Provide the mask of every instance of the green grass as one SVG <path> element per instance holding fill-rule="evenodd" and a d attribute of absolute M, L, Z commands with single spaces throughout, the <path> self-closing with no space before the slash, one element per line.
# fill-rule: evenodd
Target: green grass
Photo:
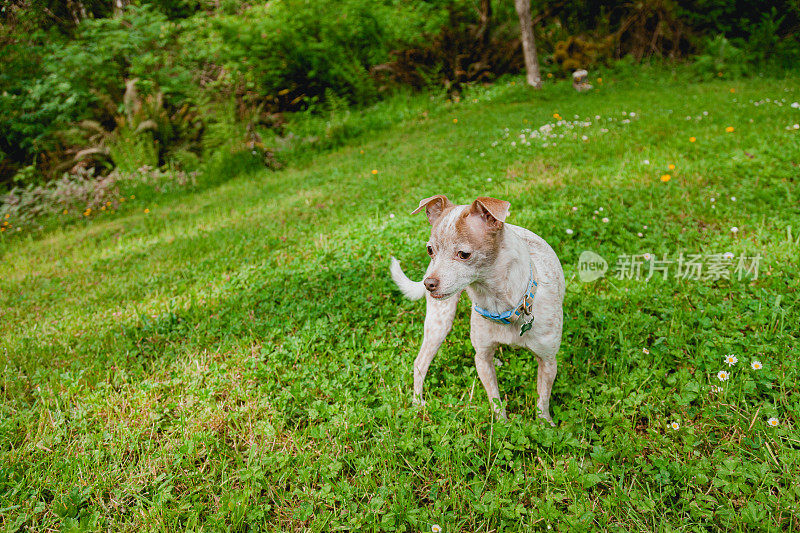
<path fill-rule="evenodd" d="M 670 73 L 630 79 L 608 73 L 593 92 L 578 95 L 563 81 L 533 94 L 518 79 L 467 93 L 459 103 L 434 103 L 393 127 L 355 138 L 340 148 L 302 160 L 279 172 L 242 177 L 203 191 L 133 202 L 129 211 L 28 237 L 1 240 L 0 325 L 0 524 L 4 529 L 175 530 L 365 530 L 428 531 L 436 523 L 445 531 L 799 529 L 800 417 L 798 326 L 800 131 L 785 128 L 800 121 L 798 79 L 754 79 L 696 84 Z M 410 276 L 419 280 L 426 264 L 424 217 L 407 215 L 421 199 L 439 192 L 462 204 L 482 194 L 511 201 L 510 221 L 543 235 L 562 260 L 567 280 L 564 336 L 551 406 L 557 428 L 536 421 L 535 358 L 521 350 L 502 349 L 499 382 L 511 416 L 508 423 L 494 423 L 471 358 L 466 301 L 426 380 L 427 406 L 421 410 L 411 404 L 412 362 L 421 339 L 424 305 L 403 300 L 388 278 L 389 255 L 398 255 Z M 762 256 L 758 280 L 619 280 L 613 276 L 616 257 L 622 254 L 728 253 Z M 510 146 L 522 129 L 554 122 L 553 114 L 593 122 L 554 139 Z M 611 263 L 607 278 L 586 285 L 577 278 L 578 256 L 592 249 Z M 727 353 L 739 357 L 727 383 L 715 379 Z M 764 363 L 761 371 L 750 370 L 753 358 Z"/>

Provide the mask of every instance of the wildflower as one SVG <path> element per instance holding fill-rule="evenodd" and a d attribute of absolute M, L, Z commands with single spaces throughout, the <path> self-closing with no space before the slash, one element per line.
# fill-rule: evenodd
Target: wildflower
<path fill-rule="evenodd" d="M 395 218 L 395 216 L 392 212 L 391 214 L 390 212 L 389 217 L 391 219 Z"/>
<path fill-rule="evenodd" d="M 779 425 L 779 421 L 777 418 L 773 417 L 767 420 L 768 425 L 772 427 L 776 427 Z"/>
<path fill-rule="evenodd" d="M 735 93 L 735 88 L 731 88 L 730 91 L 731 93 Z"/>
<path fill-rule="evenodd" d="M 679 423 L 675 422 L 671 422 L 673 423 L 670 423 L 670 427 L 674 430 L 678 430 L 680 427 Z"/>
<path fill-rule="evenodd" d="M 735 225 L 733 228 L 732 226 L 730 231 L 734 234 L 738 233 L 739 230 L 737 226 L 736 228 Z"/>
<path fill-rule="evenodd" d="M 598 77 L 597 80 L 598 83 L 603 83 L 603 81 L 602 77 Z"/>
<path fill-rule="evenodd" d="M 457 118 L 453 118 L 453 122 L 454 124 L 458 122 L 458 119 Z"/>
<path fill-rule="evenodd" d="M 131 200 L 135 199 L 135 195 L 131 195 L 130 198 Z"/>
<path fill-rule="evenodd" d="M 717 385 L 713 385 L 711 388 L 711 392 L 714 393 L 719 394 L 723 392 L 724 390 L 722 387 Z"/>
<path fill-rule="evenodd" d="M 10 214 L 6 213 L 4 217 L 6 219 L 10 218 Z"/>
<path fill-rule="evenodd" d="M 642 255 L 642 257 L 645 261 L 649 261 L 651 260 L 653 256 L 649 253 L 646 253 Z"/>
<path fill-rule="evenodd" d="M 68 214 L 68 210 L 65 209 L 63 212 L 64 215 L 67 215 Z"/>
<path fill-rule="evenodd" d="M 761 362 L 757 360 L 753 360 L 750 365 L 753 370 L 760 370 L 764 367 L 763 366 Z"/>
<path fill-rule="evenodd" d="M 572 209 L 573 212 L 578 210 L 578 207 L 577 206 L 573 206 Z"/>
<path fill-rule="evenodd" d="M 792 108 L 800 108 L 800 102 L 793 102 L 791 105 Z"/>
<path fill-rule="evenodd" d="M 552 117 L 558 120 L 561 120 L 562 118 L 559 113 L 554 113 Z"/>
<path fill-rule="evenodd" d="M 722 77 L 723 75 L 723 71 L 722 73 L 721 71 L 717 73 L 718 77 Z"/>
<path fill-rule="evenodd" d="M 374 175 L 376 175 L 378 172 L 378 170 L 376 169 L 374 169 L 370 172 Z"/>
<path fill-rule="evenodd" d="M 734 258 L 734 254 L 731 252 L 726 252 L 722 255 L 723 259 L 729 260 Z"/>
<path fill-rule="evenodd" d="M 567 230 L 566 228 L 566 232 L 568 235 L 572 235 L 574 233 L 573 230 L 568 228 Z"/>
<path fill-rule="evenodd" d="M 603 217 L 602 220 L 603 223 L 607 223 L 609 222 L 609 218 L 607 217 Z"/>
<path fill-rule="evenodd" d="M 637 235 L 639 237 L 643 237 L 643 234 L 640 232 L 638 232 Z"/>
<path fill-rule="evenodd" d="M 550 78 L 554 77 L 553 76 L 553 74 L 551 73 L 547 73 L 547 77 Z"/>
<path fill-rule="evenodd" d="M 649 165 L 650 163 L 648 159 L 644 159 L 642 163 L 645 165 Z"/>
<path fill-rule="evenodd" d="M 692 136 L 693 137 L 690 137 L 689 141 L 692 143 L 696 142 L 696 138 Z"/>
<path fill-rule="evenodd" d="M 723 382 L 726 381 L 730 378 L 730 373 L 726 371 L 722 370 L 717 373 L 717 376 L 718 380 Z"/>
<path fill-rule="evenodd" d="M 643 354 L 650 354 L 650 352 L 646 347 L 642 349 Z"/>
<path fill-rule="evenodd" d="M 730 354 L 725 357 L 724 362 L 728 364 L 729 368 L 733 366 L 738 362 L 738 358 L 735 356 L 731 354 Z"/>
<path fill-rule="evenodd" d="M 437 524 L 433 524 L 431 528 L 432 533 L 441 533 L 442 530 L 441 526 Z"/>
<path fill-rule="evenodd" d="M 584 141 L 588 141 L 588 136 L 584 135 L 582 137 L 583 142 Z"/>
<path fill-rule="evenodd" d="M 711 203 L 713 203 L 717 200 L 713 197 L 711 197 L 710 200 Z"/>
<path fill-rule="evenodd" d="M 361 149 L 360 152 L 360 154 L 364 154 L 365 153 L 363 149 Z"/>
<path fill-rule="evenodd" d="M 647 230 L 648 228 L 647 224 L 646 226 L 645 224 L 643 227 L 644 230 Z"/>
<path fill-rule="evenodd" d="M 735 128 L 731 126 L 727 126 L 725 131 L 729 133 L 734 132 L 735 130 Z"/>
<path fill-rule="evenodd" d="M 144 211 L 145 214 L 148 214 L 150 212 L 149 208 L 145 208 Z"/>
<path fill-rule="evenodd" d="M 671 180 L 671 175 L 669 174 L 665 174 L 661 176 L 660 180 L 665 183 Z"/>
<path fill-rule="evenodd" d="M 736 197 L 735 196 L 731 196 L 730 199 L 733 203 L 734 202 L 736 201 Z"/>
<path fill-rule="evenodd" d="M 487 182 L 492 182 L 492 178 L 490 177 L 491 178 L 487 178 Z"/>
<path fill-rule="evenodd" d="M 674 170 L 676 168 L 674 164 L 669 164 L 668 167 L 669 170 Z"/>

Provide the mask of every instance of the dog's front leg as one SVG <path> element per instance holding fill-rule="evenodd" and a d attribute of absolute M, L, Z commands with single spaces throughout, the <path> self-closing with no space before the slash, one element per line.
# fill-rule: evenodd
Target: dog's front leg
<path fill-rule="evenodd" d="M 419 353 L 414 362 L 414 399 L 416 403 L 424 404 L 423 393 L 423 383 L 432 360 L 452 327 L 460 294 L 451 297 L 445 300 L 438 300 L 429 295 L 426 296 L 427 306 L 424 328 L 424 337 Z"/>

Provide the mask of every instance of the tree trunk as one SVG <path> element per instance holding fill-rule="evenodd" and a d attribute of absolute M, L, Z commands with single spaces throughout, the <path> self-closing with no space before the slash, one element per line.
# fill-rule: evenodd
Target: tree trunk
<path fill-rule="evenodd" d="M 530 7 L 530 0 L 514 0 L 517 13 L 519 18 L 523 51 L 527 74 L 527 83 L 536 89 L 541 88 L 541 78 L 539 70 L 539 65 L 533 31 Z"/>

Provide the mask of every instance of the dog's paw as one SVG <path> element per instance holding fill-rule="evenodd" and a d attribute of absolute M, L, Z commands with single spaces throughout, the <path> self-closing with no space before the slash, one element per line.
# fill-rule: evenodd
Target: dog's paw
<path fill-rule="evenodd" d="M 415 395 L 412 399 L 412 403 L 414 406 L 423 407 L 426 405 L 426 401 L 420 396 Z"/>

